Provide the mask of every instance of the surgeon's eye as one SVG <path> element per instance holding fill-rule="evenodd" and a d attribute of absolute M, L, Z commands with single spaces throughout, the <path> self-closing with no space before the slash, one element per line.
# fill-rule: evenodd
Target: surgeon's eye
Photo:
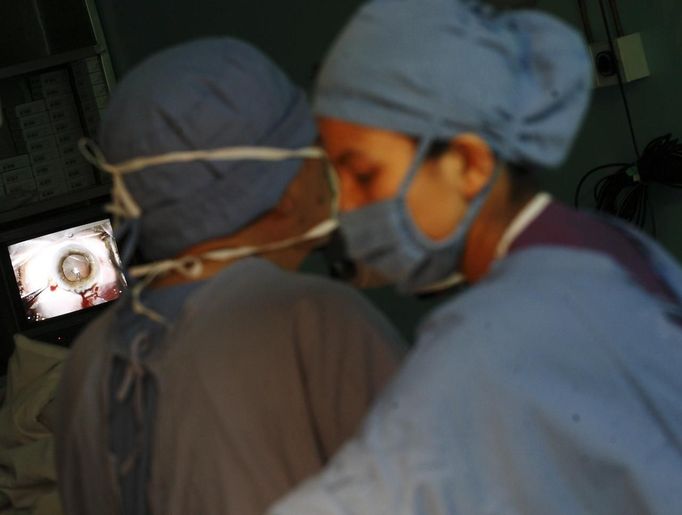
<path fill-rule="evenodd" d="M 373 184 L 376 179 L 378 174 L 376 170 L 369 170 L 367 171 L 357 172 L 353 172 L 353 176 L 357 184 L 362 187 L 369 187 Z"/>
<path fill-rule="evenodd" d="M 339 174 L 339 207 L 342 212 L 351 211 L 361 207 L 376 200 L 375 195 L 375 190 L 378 184 L 379 172 L 372 167 L 355 167 L 347 166 L 342 168 L 338 168 Z"/>

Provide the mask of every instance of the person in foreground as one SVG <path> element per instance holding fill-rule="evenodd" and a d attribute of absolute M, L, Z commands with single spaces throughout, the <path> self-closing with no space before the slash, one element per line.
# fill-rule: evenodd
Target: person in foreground
<path fill-rule="evenodd" d="M 401 342 L 387 322 L 353 290 L 323 278 L 292 273 L 335 227 L 333 193 L 321 150 L 309 147 L 317 136 L 304 95 L 257 49 L 228 37 L 191 42 L 157 53 L 126 75 L 114 92 L 98 133 L 101 149 L 91 143 L 82 146 L 87 157 L 113 176 L 113 211 L 124 218 L 144 264 L 128 269 L 139 281 L 118 304 L 88 326 L 75 343 L 64 372 L 58 400 L 57 465 L 65 512 L 70 515 L 159 514 L 257 514 L 303 479 L 316 472 L 355 431 L 371 402 L 398 366 Z"/>
<path fill-rule="evenodd" d="M 405 292 L 423 291 L 459 272 L 472 286 L 430 316 L 404 366 L 370 412 L 360 435 L 347 444 L 323 471 L 271 508 L 270 515 L 493 514 L 525 515 L 634 514 L 677 514 L 682 506 L 682 272 L 672 258 L 648 237 L 615 221 L 573 210 L 537 188 L 534 180 L 564 162 L 588 104 L 591 63 L 582 40 L 574 30 L 548 15 L 533 11 L 498 13 L 476 3 L 450 0 L 374 0 L 361 7 L 330 50 L 318 79 L 315 103 L 323 143 L 342 180 L 342 223 L 352 255 L 391 278 Z"/>

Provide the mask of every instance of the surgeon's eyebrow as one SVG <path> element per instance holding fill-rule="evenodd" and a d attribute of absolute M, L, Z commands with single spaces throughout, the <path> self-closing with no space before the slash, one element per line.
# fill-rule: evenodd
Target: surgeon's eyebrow
<path fill-rule="evenodd" d="M 347 150 L 341 154 L 334 160 L 338 166 L 344 166 L 351 165 L 353 161 L 362 156 L 357 152 L 353 150 Z"/>

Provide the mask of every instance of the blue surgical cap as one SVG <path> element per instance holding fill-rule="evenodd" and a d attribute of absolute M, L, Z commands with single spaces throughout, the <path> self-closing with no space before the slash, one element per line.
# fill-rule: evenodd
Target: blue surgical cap
<path fill-rule="evenodd" d="M 512 11 L 498 13 L 477 3 L 457 0 L 373 0 L 361 7 L 334 44 L 321 70 L 316 89 L 315 110 L 318 115 L 400 132 L 421 138 L 450 139 L 463 132 L 473 132 L 484 138 L 502 160 L 516 164 L 549 169 L 560 165 L 568 153 L 587 107 L 591 88 L 591 63 L 584 42 L 576 31 L 551 16 L 533 11 Z"/>
<path fill-rule="evenodd" d="M 193 41 L 165 50 L 147 59 L 129 73 L 115 89 L 101 124 L 99 134 L 100 146 L 108 162 L 116 164 L 139 156 L 154 156 L 175 151 L 211 149 L 236 146 L 264 146 L 294 149 L 310 145 L 316 137 L 313 118 L 303 92 L 291 83 L 282 71 L 257 49 L 243 42 L 228 37 Z M 233 233 L 247 225 L 276 205 L 301 166 L 300 159 L 278 162 L 244 161 L 205 162 L 201 161 L 153 167 L 125 176 L 126 186 L 142 209 L 139 246 L 145 258 L 152 260 L 172 257 L 194 244 Z"/>

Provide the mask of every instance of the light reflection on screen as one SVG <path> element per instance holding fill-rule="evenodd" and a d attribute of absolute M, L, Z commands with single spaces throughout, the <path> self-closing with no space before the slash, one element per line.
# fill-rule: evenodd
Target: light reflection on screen
<path fill-rule="evenodd" d="M 9 253 L 27 319 L 31 321 L 39 321 L 81 310 L 117 299 L 127 286 L 109 220 L 103 220 L 53 233 L 9 246 Z"/>

